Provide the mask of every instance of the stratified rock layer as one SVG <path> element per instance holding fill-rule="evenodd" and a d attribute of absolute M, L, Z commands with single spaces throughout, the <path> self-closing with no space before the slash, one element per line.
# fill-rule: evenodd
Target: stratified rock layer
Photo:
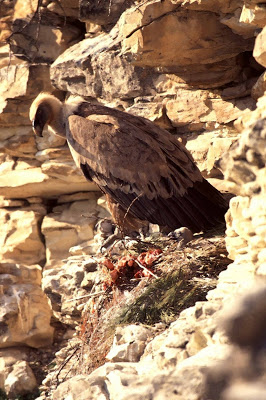
<path fill-rule="evenodd" d="M 41 288 L 41 282 L 42 274 L 40 265 L 34 265 L 28 266 L 20 264 L 2 263 L 0 267 L 1 293 L 2 304 L 1 309 L 1 323 L 0 348 L 2 348 L 19 345 L 26 345 L 38 348 L 51 344 L 53 336 L 53 329 L 50 325 L 51 310 L 48 304 L 47 299 Z"/>
<path fill-rule="evenodd" d="M 5 352 L 11 346 L 28 345 L 36 348 L 51 344 L 54 329 L 50 326 L 51 315 L 73 328 L 80 319 L 82 310 L 72 298 L 87 295 L 97 280 L 95 263 L 86 257 L 95 253 L 99 246 L 93 239 L 96 221 L 109 215 L 98 202 L 97 186 L 86 181 L 74 164 L 65 140 L 54 136 L 45 130 L 43 139 L 34 137 L 28 115 L 31 102 L 42 91 L 52 92 L 62 100 L 69 95 L 83 95 L 89 100 L 142 116 L 169 130 L 185 143 L 205 177 L 213 179 L 218 188 L 230 190 L 237 194 L 231 201 L 227 217 L 227 248 L 233 263 L 220 277 L 217 289 L 209 293 L 208 301 L 183 312 L 179 320 L 148 344 L 137 334 L 139 328 L 129 328 L 138 338 L 134 343 L 126 332 L 117 332 L 115 345 L 109 355 L 110 361 L 88 377 L 80 376 L 62 384 L 52 396 L 57 400 L 67 395 L 94 399 L 167 398 L 198 399 L 204 392 L 203 378 L 206 365 L 213 365 L 218 358 L 225 359 L 228 347 L 223 337 L 216 329 L 216 313 L 222 306 L 222 298 L 230 299 L 260 277 L 265 277 L 265 170 L 263 162 L 265 143 L 265 32 L 266 15 L 264 2 L 257 0 L 151 0 L 146 2 L 55 0 L 2 0 L 0 4 L 0 216 L 1 225 L 0 246 L 1 355 L 0 387 L 12 396 L 23 395 L 35 388 L 36 384 L 24 353 L 14 348 L 9 359 Z M 222 164 L 222 173 L 218 162 L 240 137 Z M 107 221 L 109 235 L 112 230 L 111 223 Z M 227 180 L 222 182 L 223 172 Z"/>
<path fill-rule="evenodd" d="M 124 329 L 117 328 L 113 345 L 107 357 L 110 361 L 89 375 L 78 375 L 59 385 L 52 395 L 52 399 L 63 400 L 67 394 L 81 398 L 118 400 L 150 398 L 158 400 L 167 398 L 197 400 L 203 399 L 218 400 L 234 400 L 238 398 L 251 399 L 262 399 L 265 394 L 265 387 L 262 382 L 265 372 L 264 353 L 265 335 L 265 279 L 266 275 L 265 230 L 266 223 L 265 196 L 265 147 L 266 143 L 265 126 L 265 119 L 256 120 L 256 111 L 250 119 L 250 127 L 244 131 L 240 141 L 234 145 L 223 161 L 225 176 L 237 186 L 239 195 L 231 200 L 227 216 L 227 246 L 230 256 L 234 261 L 228 268 L 220 274 L 217 288 L 207 293 L 208 302 L 197 302 L 195 306 L 183 311 L 177 320 L 166 330 L 148 343 L 147 338 L 151 335 L 154 329 L 131 325 Z M 239 345 L 237 349 L 230 343 L 219 323 L 222 315 L 227 332 L 233 343 Z M 259 279 L 264 287 L 254 290 L 254 285 Z M 250 352 L 242 351 L 239 347 L 247 347 Z M 254 356 L 258 362 L 255 372 L 254 363 Z M 265 114 L 265 107 L 261 112 Z M 243 298 L 244 293 L 249 295 Z"/>

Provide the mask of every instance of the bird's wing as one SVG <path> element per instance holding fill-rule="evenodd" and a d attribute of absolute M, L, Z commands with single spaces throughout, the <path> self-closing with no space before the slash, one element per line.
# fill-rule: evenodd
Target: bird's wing
<path fill-rule="evenodd" d="M 215 225 L 217 221 L 222 221 L 227 207 L 221 194 L 206 181 L 202 177 L 191 156 L 181 143 L 176 140 L 170 133 L 156 126 L 143 118 L 138 117 L 118 111 L 95 105 L 85 105 L 89 108 L 79 115 L 72 115 L 68 118 L 69 124 L 67 131 L 67 138 L 73 157 L 87 179 L 92 180 L 127 212 L 136 218 L 174 229 L 181 226 L 186 226 L 196 232 L 207 229 Z"/>
<path fill-rule="evenodd" d="M 143 195 L 150 199 L 160 196 L 166 198 L 184 195 L 189 187 L 193 186 L 194 182 L 203 180 L 190 155 L 183 146 L 169 133 L 146 122 L 146 120 L 134 117 L 127 120 L 127 116 L 122 118 L 118 116 L 92 114 L 86 118 L 76 115 L 69 116 L 69 130 L 67 136 L 74 157 L 77 163 L 82 169 L 86 177 L 93 180 L 103 189 L 108 186 L 112 191 L 118 189 L 126 194 Z"/>

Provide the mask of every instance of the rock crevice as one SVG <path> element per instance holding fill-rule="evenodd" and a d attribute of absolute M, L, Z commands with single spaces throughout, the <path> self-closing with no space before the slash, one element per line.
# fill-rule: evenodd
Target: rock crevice
<path fill-rule="evenodd" d="M 133 324 L 117 330 L 111 351 L 103 350 L 108 362 L 101 366 L 94 360 L 94 372 L 88 376 L 78 374 L 55 388 L 48 372 L 39 399 L 62 399 L 70 393 L 74 399 L 137 399 L 141 397 L 161 400 L 165 398 L 194 400 L 203 398 L 233 400 L 241 393 L 241 399 L 246 400 L 245 385 L 256 394 L 250 398 L 258 400 L 261 393 L 261 383 L 251 389 L 253 378 L 247 384 L 240 372 L 230 383 L 230 372 L 223 364 L 213 375 L 205 368 L 217 365 L 218 360 L 230 360 L 234 351 L 230 340 L 239 348 L 236 362 L 251 368 L 244 356 L 241 342 L 234 339 L 234 316 L 228 317 L 226 335 L 218 322 L 224 306 L 247 291 L 254 282 L 265 283 L 265 118 L 266 14 L 264 4 L 257 0 L 207 0 L 153 0 L 141 2 L 65 0 L 3 0 L 0 5 L 0 217 L 1 224 L 0 245 L 0 346 L 1 350 L 0 387 L 10 398 L 34 392 L 41 379 L 33 376 L 37 363 L 32 363 L 26 346 L 40 352 L 43 345 L 52 350 L 51 342 L 67 342 L 88 311 L 95 316 L 95 304 L 101 304 L 101 283 L 104 279 L 94 257 L 102 240 L 114 232 L 100 193 L 95 185 L 87 182 L 75 165 L 64 139 L 54 137 L 45 129 L 43 138 L 34 137 L 28 115 L 30 104 L 41 91 L 51 92 L 62 100 L 71 95 L 82 95 L 88 100 L 142 116 L 167 129 L 187 146 L 204 176 L 220 190 L 234 193 L 226 219 L 226 248 L 233 262 L 219 276 L 217 287 L 208 293 L 207 300 L 183 311 L 178 319 L 167 327 L 149 328 Z M 222 375 L 227 386 L 219 389 L 215 383 Z M 69 347 L 62 347 L 57 357 L 66 357 Z M 263 313 L 258 312 L 254 318 L 259 322 Z M 258 294 L 257 300 L 260 305 L 264 295 Z M 256 376 L 259 383 L 264 368 Z M 52 390 L 46 392 L 50 381 Z M 197 261 L 199 270 L 204 267 Z M 170 265 L 179 261 L 172 259 Z"/>

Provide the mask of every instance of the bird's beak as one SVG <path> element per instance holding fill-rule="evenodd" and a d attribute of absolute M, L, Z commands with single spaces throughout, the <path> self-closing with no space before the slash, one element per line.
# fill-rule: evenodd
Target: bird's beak
<path fill-rule="evenodd" d="M 45 126 L 40 126 L 42 125 L 36 122 L 38 121 L 34 120 L 32 122 L 32 126 L 33 130 L 36 135 L 36 136 L 41 137 L 43 137 L 43 127 Z"/>

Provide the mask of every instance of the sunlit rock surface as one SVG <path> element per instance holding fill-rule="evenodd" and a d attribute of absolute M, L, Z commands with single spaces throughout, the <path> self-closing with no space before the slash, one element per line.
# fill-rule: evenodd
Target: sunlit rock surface
<path fill-rule="evenodd" d="M 108 233 L 99 232 L 94 240 L 97 221 L 109 216 L 99 198 L 97 186 L 86 181 L 74 163 L 64 139 L 52 136 L 46 129 L 43 138 L 34 137 L 28 115 L 31 102 L 42 91 L 52 92 L 62 100 L 70 95 L 83 95 L 89 100 L 145 117 L 168 130 L 187 146 L 203 174 L 219 189 L 238 195 L 230 200 L 230 208 L 226 216 L 226 245 L 232 264 L 220 274 L 217 287 L 208 294 L 208 300 L 183 311 L 177 321 L 161 331 L 139 326 L 117 330 L 107 363 L 88 376 L 80 375 L 64 382 L 51 394 L 44 385 L 39 399 L 64 399 L 67 395 L 80 399 L 114 400 L 146 398 L 161 399 L 203 399 L 244 400 L 264 398 L 260 378 L 263 374 L 263 363 L 258 352 L 256 377 L 245 381 L 238 364 L 250 370 L 248 359 L 240 352 L 232 363 L 234 352 L 218 323 L 220 310 L 258 281 L 265 282 L 266 267 L 265 240 L 265 118 L 266 14 L 264 2 L 254 0 L 173 0 L 140 2 L 64 0 L 60 1 L 3 0 L 0 5 L 0 257 L 1 350 L 0 388 L 11 396 L 25 395 L 35 390 L 37 384 L 24 347 L 40 348 L 52 344 L 54 329 L 49 323 L 61 322 L 72 331 L 80 321 L 85 305 L 94 308 L 89 293 L 99 294 L 99 271 L 93 257 L 100 248 L 101 240 L 112 232 L 112 225 L 108 222 Z M 226 360 L 217 374 L 207 373 L 207 367 L 213 368 L 219 360 Z M 239 372 L 231 386 L 226 376 L 232 376 L 232 371 L 225 368 L 226 363 Z M 225 388 L 215 384 L 224 375 Z M 62 348 L 62 363 L 69 353 Z M 138 337 L 140 329 L 146 335 Z M 53 381 L 48 374 L 46 382 Z"/>

